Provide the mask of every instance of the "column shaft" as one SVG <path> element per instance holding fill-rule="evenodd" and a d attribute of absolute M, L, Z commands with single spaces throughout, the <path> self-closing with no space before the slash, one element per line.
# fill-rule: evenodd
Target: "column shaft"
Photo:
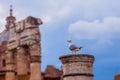
<path fill-rule="evenodd" d="M 41 80 L 41 67 L 40 62 L 41 64 L 40 60 L 41 56 L 40 57 L 40 52 L 41 50 L 40 45 L 36 44 L 35 44 L 31 46 L 30 45 L 30 50 L 31 60 L 30 69 L 31 75 L 30 76 L 30 80 Z"/>
<path fill-rule="evenodd" d="M 25 54 L 26 54 L 25 48 L 21 47 L 20 46 L 17 50 L 17 74 L 18 80 L 26 80 L 27 76 L 28 69 L 27 66 L 27 60 L 26 62 L 27 58 Z"/>
<path fill-rule="evenodd" d="M 94 60 L 94 56 L 86 54 L 76 54 L 74 55 L 69 55 L 61 56 L 60 59 L 62 61 L 63 65 L 63 80 L 93 80 L 94 75 L 93 74 L 93 68 L 92 70 L 93 66 L 92 68 Z"/>
<path fill-rule="evenodd" d="M 15 80 L 15 69 L 14 60 L 14 56 L 12 51 L 8 51 L 6 57 L 6 65 L 7 63 L 6 68 L 6 73 L 5 80 Z"/>

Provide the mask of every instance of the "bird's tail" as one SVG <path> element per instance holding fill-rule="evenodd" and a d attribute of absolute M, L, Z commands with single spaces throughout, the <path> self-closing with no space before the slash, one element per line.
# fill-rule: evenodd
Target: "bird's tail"
<path fill-rule="evenodd" d="M 84 47 L 79 47 L 79 49 L 80 49 Z"/>

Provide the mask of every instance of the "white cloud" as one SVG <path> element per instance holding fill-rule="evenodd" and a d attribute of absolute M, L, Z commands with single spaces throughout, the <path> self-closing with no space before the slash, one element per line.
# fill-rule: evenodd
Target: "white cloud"
<path fill-rule="evenodd" d="M 43 16 L 47 16 L 45 17 L 45 21 L 48 22 L 45 24 L 50 23 L 54 24 L 57 22 L 55 21 L 60 22 L 66 20 L 67 20 L 66 22 L 67 24 L 67 21 L 71 21 L 68 19 L 70 19 L 70 16 L 72 21 L 72 18 L 77 17 L 80 19 L 82 16 L 82 19 L 87 20 L 101 19 L 107 16 L 114 16 L 118 15 L 119 17 L 119 4 L 118 4 L 120 1 L 117 0 L 109 2 L 111 1 L 107 0 L 90 0 L 92 1 L 86 0 L 66 0 L 68 1 L 61 0 L 57 1 L 53 0 L 49 1 L 50 0 L 47 0 L 43 2 L 44 5 L 41 12 Z"/>
<path fill-rule="evenodd" d="M 58 11 L 58 15 L 61 17 L 64 17 L 68 15 L 71 11 L 70 7 L 64 7 L 66 8 L 62 8 L 62 9 Z"/>
<path fill-rule="evenodd" d="M 2 32 L 5 28 L 5 27 L 4 24 L 5 26 L 5 22 L 4 18 L 0 18 L 0 32 Z"/>
<path fill-rule="evenodd" d="M 51 10 L 51 12 L 44 11 L 46 12 L 44 13 L 41 14 L 44 24 L 45 23 L 46 24 L 51 23 L 55 23 L 57 21 L 58 22 L 65 19 L 69 14 L 71 10 L 70 9 L 69 7 L 64 7 L 66 8 L 61 8 L 57 10 L 53 10 L 55 9 Z"/>
<path fill-rule="evenodd" d="M 43 15 L 42 20 L 44 23 L 48 23 L 52 21 L 52 17 L 48 15 L 49 16 L 44 16 Z"/>
<path fill-rule="evenodd" d="M 5 29 L 4 24 L 5 26 L 5 18 L 3 16 L 5 13 L 5 11 L 2 5 L 0 3 L 0 15 L 1 13 L 0 20 L 0 32 L 1 32 Z"/>
<path fill-rule="evenodd" d="M 120 18 L 118 17 L 119 18 L 115 17 L 106 17 L 101 21 L 99 20 L 95 20 L 91 22 L 86 21 L 82 21 L 80 20 L 74 23 L 70 24 L 69 29 L 69 33 L 78 39 L 99 39 L 103 40 L 106 39 L 106 40 L 119 38 L 120 39 Z"/>
<path fill-rule="evenodd" d="M 7 11 L 8 13 L 9 8 L 8 3 L 14 4 L 13 7 L 15 17 L 16 15 L 17 20 L 20 20 L 26 17 L 26 16 L 33 15 L 40 17 L 43 21 L 44 24 L 49 24 L 47 25 L 52 29 L 56 26 L 53 26 L 55 24 L 66 20 L 66 24 L 67 22 L 69 25 L 70 20 L 74 20 L 71 18 L 77 17 L 77 19 L 80 19 L 82 16 L 82 19 L 91 20 L 102 18 L 106 16 L 106 15 L 111 16 L 111 15 L 114 16 L 118 15 L 119 17 L 119 0 L 111 0 L 113 1 L 105 0 L 90 0 L 92 1 L 86 0 L 65 0 L 45 0 L 39 1 L 41 0 L 36 0 L 36 1 L 32 0 L 28 2 L 29 1 L 12 1 L 8 0 L 0 3 L 5 5 L 2 6 L 6 8 L 6 9 L 1 9 L 0 7 L 0 13 L 3 10 Z M 5 14 L 8 15 L 6 12 Z M 49 25 L 50 24 L 52 24 L 53 25 Z M 32 2 L 34 1 L 34 3 Z M 6 17 L 5 15 L 4 17 Z M 27 5 L 28 4 L 30 5 Z M 51 27 L 52 26 L 52 28 Z"/>
<path fill-rule="evenodd" d="M 2 13 L 3 15 L 4 11 L 3 6 L 0 4 L 0 13 Z"/>

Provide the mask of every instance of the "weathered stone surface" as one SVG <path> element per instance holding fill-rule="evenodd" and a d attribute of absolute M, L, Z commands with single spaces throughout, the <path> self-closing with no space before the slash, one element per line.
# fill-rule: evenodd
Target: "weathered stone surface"
<path fill-rule="evenodd" d="M 13 53 L 12 51 L 8 51 L 7 53 L 6 60 L 7 65 L 6 66 L 6 73 L 5 80 L 15 80 L 15 66 L 14 62 Z"/>
<path fill-rule="evenodd" d="M 30 80 L 41 80 L 42 76 L 41 78 L 41 67 L 40 63 L 36 62 L 34 62 L 30 64 L 30 69 L 31 75 L 30 76 Z"/>
<path fill-rule="evenodd" d="M 60 70 L 56 68 L 52 65 L 48 65 L 45 70 L 46 71 L 42 73 L 42 80 L 63 80 L 62 77 L 62 70 Z"/>
<path fill-rule="evenodd" d="M 40 60 L 41 62 L 40 49 L 40 45 L 38 44 L 34 44 L 29 47 L 30 51 L 31 58 L 30 69 L 31 75 L 30 76 L 30 80 L 41 80 L 41 68 L 40 70 L 41 67 L 40 62 L 41 64 Z"/>
<path fill-rule="evenodd" d="M 15 73 L 13 72 L 7 72 L 6 75 L 5 80 L 16 80 L 15 77 Z"/>
<path fill-rule="evenodd" d="M 63 80 L 93 80 L 93 69 L 92 68 L 94 60 L 94 56 L 86 54 L 73 54 L 69 55 L 61 56 L 60 59 L 62 61 L 63 65 Z"/>
<path fill-rule="evenodd" d="M 66 77 L 62 80 L 93 80 L 93 77 L 80 76 L 72 76 L 68 77 Z"/>
<path fill-rule="evenodd" d="M 17 69 L 17 75 L 27 75 L 27 70 L 28 72 L 27 68 L 28 70 L 27 65 L 27 56 L 24 54 L 26 53 L 25 48 L 21 47 L 17 49 L 17 57 L 16 55 L 17 59 L 16 57 L 17 61 L 17 65 L 16 63 Z"/>
<path fill-rule="evenodd" d="M 30 55 L 33 56 L 40 56 L 41 52 L 41 49 L 40 44 L 34 44 L 29 47 L 30 51 Z"/>
<path fill-rule="evenodd" d="M 0 34 L 0 72 L 2 72 L 2 75 L 5 76 L 5 80 L 41 80 L 41 62 L 40 64 L 41 58 L 41 48 L 40 39 L 41 37 L 39 29 L 39 25 L 43 24 L 42 23 L 41 19 L 40 19 L 30 16 L 20 21 L 16 22 L 15 23 L 16 19 L 13 15 L 12 17 L 12 9 L 10 9 L 10 17 L 9 15 L 6 19 L 6 30 Z"/>
<path fill-rule="evenodd" d="M 115 80 L 120 80 L 120 74 L 115 74 L 114 79 Z"/>
<path fill-rule="evenodd" d="M 20 46 L 25 46 L 25 45 L 29 46 L 35 43 L 39 43 L 40 41 L 40 36 L 39 25 L 43 23 L 42 22 L 40 19 L 32 17 L 33 16 L 31 16 L 27 17 L 27 18 L 16 23 L 10 23 L 9 28 L 10 33 L 9 31 L 10 35 L 9 33 L 10 36 L 9 37 L 8 45 L 7 45 L 9 50 L 15 49 L 16 48 Z"/>

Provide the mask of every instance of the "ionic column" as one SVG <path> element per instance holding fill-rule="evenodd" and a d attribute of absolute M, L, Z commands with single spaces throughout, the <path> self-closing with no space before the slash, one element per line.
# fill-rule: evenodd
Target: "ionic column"
<path fill-rule="evenodd" d="M 15 66 L 14 63 L 15 65 L 14 60 L 14 56 L 12 51 L 7 51 L 6 60 L 6 71 L 5 80 L 15 80 Z"/>
<path fill-rule="evenodd" d="M 27 66 L 26 57 L 25 53 L 26 54 L 25 48 L 21 47 L 18 47 L 17 50 L 17 64 L 16 62 L 17 66 L 17 74 L 18 80 L 26 80 L 27 76 L 27 70 L 28 72 Z"/>
<path fill-rule="evenodd" d="M 65 55 L 60 57 L 60 59 L 63 64 L 63 80 L 93 80 L 94 75 L 93 74 L 93 68 L 94 56 L 93 55 L 83 54 L 72 54 L 70 55 Z"/>
<path fill-rule="evenodd" d="M 30 52 L 31 58 L 30 71 L 31 75 L 30 76 L 30 80 L 41 80 L 41 55 L 40 57 L 41 48 L 39 44 L 34 44 L 30 46 Z"/>

